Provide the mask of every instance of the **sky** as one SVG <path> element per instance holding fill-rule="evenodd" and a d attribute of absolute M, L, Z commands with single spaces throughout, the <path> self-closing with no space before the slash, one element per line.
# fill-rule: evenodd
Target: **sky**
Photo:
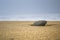
<path fill-rule="evenodd" d="M 59 20 L 60 22 L 60 0 L 0 0 L 0 21 L 11 20 L 17 20 L 15 21 L 19 20 L 24 21 L 28 21 L 31 20 L 29 21 L 34 20 Z"/>

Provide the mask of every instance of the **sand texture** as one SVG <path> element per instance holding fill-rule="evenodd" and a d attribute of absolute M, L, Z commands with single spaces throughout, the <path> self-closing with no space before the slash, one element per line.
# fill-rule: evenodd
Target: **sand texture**
<path fill-rule="evenodd" d="M 0 40 L 60 40 L 60 21 L 48 21 L 46 25 L 47 26 L 31 26 L 32 23 L 33 25 L 33 21 L 0 21 Z"/>

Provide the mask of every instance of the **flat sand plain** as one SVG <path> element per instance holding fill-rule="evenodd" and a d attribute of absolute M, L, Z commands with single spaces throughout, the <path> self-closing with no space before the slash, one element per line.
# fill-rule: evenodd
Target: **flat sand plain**
<path fill-rule="evenodd" d="M 46 25 L 47 26 L 31 26 L 31 23 L 32 25 L 34 21 L 0 21 L 0 40 L 60 40 L 60 21 L 48 21 Z"/>

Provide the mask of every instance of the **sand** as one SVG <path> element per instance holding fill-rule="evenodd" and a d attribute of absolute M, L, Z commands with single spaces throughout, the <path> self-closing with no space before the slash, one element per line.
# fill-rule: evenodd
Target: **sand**
<path fill-rule="evenodd" d="M 49 22 L 45 25 L 47 26 L 31 26 L 32 23 L 33 25 L 33 21 L 0 21 L 0 40 L 60 40 L 60 21 L 47 21 Z"/>

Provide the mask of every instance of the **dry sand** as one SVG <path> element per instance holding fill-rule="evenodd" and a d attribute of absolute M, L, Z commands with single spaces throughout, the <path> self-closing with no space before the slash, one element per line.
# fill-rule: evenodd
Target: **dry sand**
<path fill-rule="evenodd" d="M 0 40 L 60 40 L 60 21 L 49 21 L 46 26 L 32 26 L 30 25 L 34 22 L 32 21 L 0 21 Z"/>

